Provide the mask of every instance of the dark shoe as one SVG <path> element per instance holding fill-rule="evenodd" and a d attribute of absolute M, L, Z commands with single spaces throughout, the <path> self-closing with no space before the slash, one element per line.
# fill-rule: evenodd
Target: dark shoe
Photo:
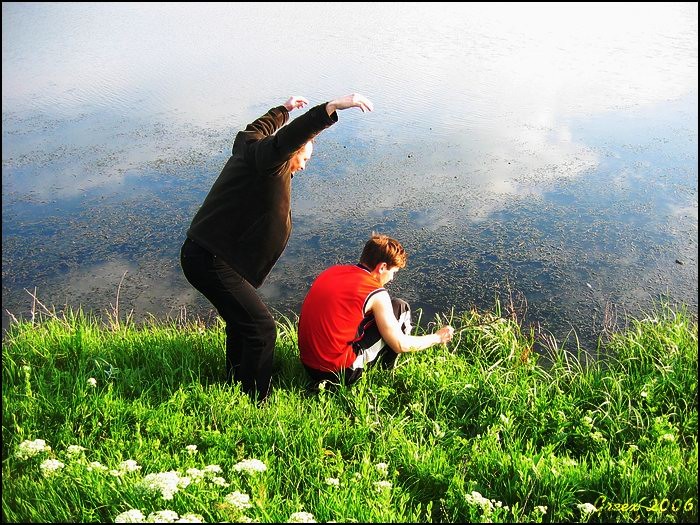
<path fill-rule="evenodd" d="M 393 370 L 397 365 L 399 355 L 389 348 L 385 347 L 386 348 L 382 350 L 382 354 L 379 358 L 379 362 L 382 369 L 387 370 Z"/>

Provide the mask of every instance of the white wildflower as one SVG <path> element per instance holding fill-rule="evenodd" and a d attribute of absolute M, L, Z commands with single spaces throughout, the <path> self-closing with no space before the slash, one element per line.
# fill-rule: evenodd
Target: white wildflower
<path fill-rule="evenodd" d="M 111 469 L 109 472 L 109 474 L 115 477 L 120 477 L 123 475 L 124 471 L 119 470 L 115 469 Z"/>
<path fill-rule="evenodd" d="M 542 514 L 543 515 L 547 513 L 548 507 L 546 506 L 536 506 L 535 509 L 537 512 Z"/>
<path fill-rule="evenodd" d="M 327 485 L 335 486 L 339 486 L 340 484 L 340 482 L 338 478 L 327 477 L 325 481 Z"/>
<path fill-rule="evenodd" d="M 120 472 L 132 472 L 140 470 L 142 466 L 139 466 L 135 460 L 130 459 L 124 461 L 120 463 L 119 468 Z"/>
<path fill-rule="evenodd" d="M 150 523 L 172 523 L 179 519 L 179 515 L 175 512 L 167 509 L 162 511 L 153 512 L 149 515 L 146 521 Z"/>
<path fill-rule="evenodd" d="M 252 507 L 249 496 L 238 491 L 233 492 L 225 496 L 224 500 L 225 502 L 238 508 L 239 509 L 246 509 Z"/>
<path fill-rule="evenodd" d="M 71 445 L 67 447 L 66 452 L 68 456 L 68 457 L 72 458 L 81 454 L 86 450 L 84 447 L 77 445 Z"/>
<path fill-rule="evenodd" d="M 47 459 L 41 463 L 40 467 L 44 476 L 48 476 L 52 474 L 65 467 L 65 464 L 58 460 L 54 459 Z"/>
<path fill-rule="evenodd" d="M 385 476 L 388 475 L 388 464 L 383 462 L 380 462 L 375 465 L 376 470 L 381 474 Z"/>
<path fill-rule="evenodd" d="M 206 472 L 196 468 L 187 468 L 186 474 L 189 476 L 193 483 L 199 483 L 203 481 L 205 477 Z"/>
<path fill-rule="evenodd" d="M 375 488 L 380 492 L 384 490 L 391 489 L 392 485 L 393 484 L 389 481 L 384 480 L 375 482 L 374 483 Z"/>
<path fill-rule="evenodd" d="M 248 459 L 239 462 L 232 468 L 239 472 L 244 471 L 248 473 L 262 472 L 266 470 L 267 468 L 265 464 L 259 460 L 255 459 Z"/>
<path fill-rule="evenodd" d="M 169 472 L 165 472 L 148 474 L 140 483 L 140 485 L 148 490 L 160 492 L 163 499 L 172 500 L 175 493 L 179 491 L 180 475 L 175 471 L 171 471 Z"/>
<path fill-rule="evenodd" d="M 132 509 L 116 516 L 114 520 L 115 523 L 143 523 L 145 518 L 145 517 L 141 511 L 137 509 Z"/>
<path fill-rule="evenodd" d="M 646 391 L 642 391 L 640 394 L 641 397 L 643 398 L 647 398 L 648 396 L 648 392 Z"/>
<path fill-rule="evenodd" d="M 193 455 L 197 453 L 197 445 L 188 445 L 186 448 L 187 453 L 191 455 Z"/>
<path fill-rule="evenodd" d="M 577 504 L 577 508 L 584 514 L 586 515 L 594 513 L 598 510 L 597 509 L 593 504 L 589 503 L 585 503 L 581 504 Z"/>
<path fill-rule="evenodd" d="M 87 382 L 88 386 L 93 387 L 93 388 L 97 386 L 97 380 L 93 377 L 91 377 L 87 379 Z"/>
<path fill-rule="evenodd" d="M 191 513 L 187 513 L 183 515 L 174 523 L 204 523 L 204 519 L 202 515 Z"/>
<path fill-rule="evenodd" d="M 224 487 L 224 488 L 229 486 L 229 484 L 225 479 L 225 478 L 218 476 L 214 477 L 213 476 L 210 480 L 211 483 L 218 486 Z"/>
<path fill-rule="evenodd" d="M 210 474 L 222 473 L 223 472 L 221 467 L 220 466 L 215 464 L 210 464 L 212 465 L 208 465 L 203 469 L 205 473 Z"/>
<path fill-rule="evenodd" d="M 104 471 L 108 470 L 108 468 L 100 463 L 101 462 L 92 461 L 94 462 L 90 462 L 87 468 L 88 471 L 98 470 L 99 471 Z"/>
<path fill-rule="evenodd" d="M 43 439 L 37 439 L 32 441 L 28 440 L 23 441 L 18 447 L 18 449 L 15 455 L 18 459 L 25 460 L 35 456 L 43 452 L 47 452 L 51 451 L 51 447 L 47 445 Z"/>
<path fill-rule="evenodd" d="M 659 438 L 660 441 L 665 441 L 672 442 L 676 439 L 674 435 L 670 433 L 666 433 Z"/>
<path fill-rule="evenodd" d="M 502 423 L 506 426 L 508 426 L 510 423 L 510 419 L 506 416 L 504 414 L 500 414 L 500 419 Z"/>
<path fill-rule="evenodd" d="M 493 506 L 490 500 L 484 497 L 477 491 L 472 491 L 471 494 L 466 495 L 465 498 L 468 503 L 477 505 L 481 506 L 484 510 L 489 511 L 493 510 Z"/>
<path fill-rule="evenodd" d="M 304 512 L 294 512 L 289 518 L 287 522 L 290 523 L 317 523 L 312 513 Z"/>
<path fill-rule="evenodd" d="M 607 440 L 606 439 L 600 431 L 597 431 L 590 434 L 590 435 L 593 440 L 597 442 L 604 442 Z"/>

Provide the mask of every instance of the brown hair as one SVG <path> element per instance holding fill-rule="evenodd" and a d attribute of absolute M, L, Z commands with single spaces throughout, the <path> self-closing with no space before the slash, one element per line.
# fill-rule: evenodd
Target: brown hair
<path fill-rule="evenodd" d="M 359 262 L 371 269 L 374 269 L 376 265 L 385 262 L 388 267 L 395 267 L 404 268 L 406 264 L 407 255 L 402 245 L 396 240 L 385 235 L 373 232 L 371 237 L 365 245 Z"/>
<path fill-rule="evenodd" d="M 312 138 L 306 142 L 295 151 L 292 155 L 293 156 L 294 156 L 302 152 L 306 147 L 308 143 L 312 143 L 310 144 L 315 145 L 315 137 Z"/>

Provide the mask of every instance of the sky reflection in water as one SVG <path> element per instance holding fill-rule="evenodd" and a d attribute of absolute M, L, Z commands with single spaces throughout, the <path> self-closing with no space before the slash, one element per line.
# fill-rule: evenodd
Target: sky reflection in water
<path fill-rule="evenodd" d="M 607 304 L 632 313 L 664 294 L 697 310 L 697 4 L 417 4 L 366 4 L 371 16 L 347 16 L 345 4 L 310 4 L 285 15 L 284 30 L 264 30 L 285 4 L 3 4 L 3 309 L 26 316 L 35 286 L 43 303 L 108 309 L 124 271 L 120 302 L 140 315 L 206 311 L 210 307 L 181 277 L 177 254 L 189 222 L 228 156 L 234 132 L 291 94 L 303 94 L 314 104 L 356 90 L 374 100 L 374 113 L 341 112 L 339 124 L 320 135 L 308 169 L 293 180 L 294 231 L 289 246 L 261 291 L 273 309 L 296 312 L 313 277 L 330 263 L 355 261 L 370 231 L 378 230 L 400 238 L 409 252 L 409 264 L 391 286 L 430 319 L 436 313 L 492 306 L 495 295 L 514 290 L 527 299 L 527 318 L 563 335 L 572 327 L 584 334 L 600 329 Z"/>

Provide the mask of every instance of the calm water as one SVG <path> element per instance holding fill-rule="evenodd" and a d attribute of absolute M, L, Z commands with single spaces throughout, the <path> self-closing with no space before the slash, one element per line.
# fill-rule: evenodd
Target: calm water
<path fill-rule="evenodd" d="M 289 245 L 261 291 L 272 308 L 285 314 L 297 312 L 312 279 L 329 264 L 356 261 L 365 240 L 374 229 L 399 238 L 409 253 L 409 263 L 392 284 L 392 291 L 423 311 L 423 322 L 451 309 L 492 308 L 496 295 L 505 300 L 510 291 L 522 317 L 561 338 L 573 329 L 587 341 L 607 323 L 644 312 L 659 298 L 688 305 L 697 316 L 698 290 L 698 57 L 697 4 L 335 4 L 2 4 L 2 244 L 3 328 L 12 315 L 29 316 L 34 288 L 41 303 L 106 311 L 114 305 L 120 280 L 119 308 L 135 317 L 209 313 L 210 305 L 193 290 L 180 273 L 178 253 L 191 219 L 226 160 L 236 131 L 292 94 L 307 96 L 313 105 L 356 90 L 374 101 L 375 112 L 341 111 L 339 123 L 319 136 L 312 161 L 293 183 L 294 230 Z"/>

